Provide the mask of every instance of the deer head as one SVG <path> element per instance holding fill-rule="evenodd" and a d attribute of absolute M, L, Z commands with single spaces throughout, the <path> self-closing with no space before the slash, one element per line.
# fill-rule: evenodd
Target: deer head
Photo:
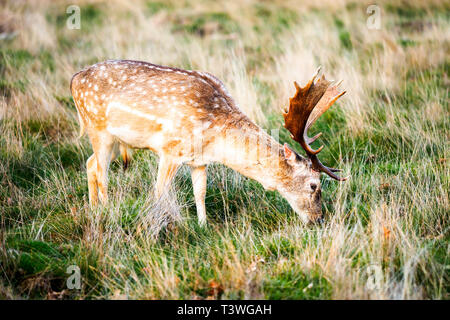
<path fill-rule="evenodd" d="M 341 178 L 334 173 L 341 170 L 335 169 L 324 166 L 319 160 L 317 154 L 324 148 L 322 146 L 316 150 L 312 149 L 310 144 L 320 137 L 321 133 L 316 134 L 314 137 L 310 138 L 307 133 L 312 124 L 326 111 L 333 105 L 335 101 L 346 92 L 339 92 L 338 87 L 340 83 L 334 85 L 323 76 L 315 81 L 320 69 L 319 69 L 310 81 L 302 89 L 295 81 L 296 93 L 290 100 L 289 109 L 283 114 L 285 121 L 285 127 L 291 134 L 292 139 L 299 143 L 306 152 L 307 159 L 294 152 L 286 143 L 283 147 L 284 156 L 289 169 L 290 178 L 284 180 L 283 186 L 279 190 L 305 222 L 320 222 L 323 218 L 321 207 L 321 197 L 320 174 L 322 172 L 339 181 L 344 181 L 349 177 Z"/>

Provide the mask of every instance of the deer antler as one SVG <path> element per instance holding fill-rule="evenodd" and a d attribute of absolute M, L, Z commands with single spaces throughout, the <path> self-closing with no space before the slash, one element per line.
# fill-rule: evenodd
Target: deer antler
<path fill-rule="evenodd" d="M 322 164 L 316 156 L 323 148 L 323 146 L 315 150 L 310 147 L 310 144 L 320 137 L 322 133 L 317 134 L 311 138 L 307 136 L 307 131 L 316 120 L 333 105 L 335 101 L 346 92 L 339 92 L 338 87 L 341 83 L 331 86 L 331 82 L 325 79 L 324 75 L 315 82 L 315 80 L 320 70 L 320 67 L 311 80 L 302 89 L 295 81 L 294 84 L 297 90 L 296 93 L 290 100 L 289 110 L 283 114 L 285 121 L 285 128 L 290 131 L 292 138 L 300 144 L 312 162 L 313 168 L 317 171 L 326 173 L 331 177 L 339 181 L 344 181 L 349 177 L 341 178 L 333 173 L 342 170 L 327 167 Z"/>

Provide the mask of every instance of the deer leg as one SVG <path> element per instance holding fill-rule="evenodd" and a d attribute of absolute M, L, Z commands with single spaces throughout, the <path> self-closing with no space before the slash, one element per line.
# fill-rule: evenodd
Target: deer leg
<path fill-rule="evenodd" d="M 88 173 L 91 169 L 91 176 L 95 178 L 98 196 L 98 197 L 103 204 L 106 204 L 108 200 L 107 189 L 107 172 L 113 153 L 116 143 L 113 136 L 106 132 L 101 132 L 98 131 L 94 132 L 89 132 L 89 137 L 90 137 L 95 156 L 94 155 L 95 162 L 92 161 L 90 169 L 88 167 Z M 95 194 L 95 200 L 91 201 L 92 205 L 97 205 L 97 194 Z M 94 199 L 94 191 L 91 192 L 91 187 L 90 189 L 90 197 L 92 194 L 92 199 Z"/>
<path fill-rule="evenodd" d="M 162 155 L 159 162 L 157 179 L 155 189 L 155 196 L 158 200 L 169 187 L 171 182 L 175 175 L 179 166 L 179 165 L 168 158 Z"/>
<path fill-rule="evenodd" d="M 96 162 L 95 153 L 88 158 L 88 159 L 86 163 L 87 171 L 88 184 L 89 196 L 89 202 L 91 206 L 92 207 L 93 207 L 97 206 L 98 200 L 98 195 L 97 190 L 98 192 L 96 173 L 96 166 L 97 160 Z"/>
<path fill-rule="evenodd" d="M 206 170 L 206 166 L 200 166 L 198 167 L 191 167 L 191 174 L 195 199 L 197 211 L 199 225 L 204 226 L 206 225 L 206 213 L 205 200 L 207 179 Z"/>
<path fill-rule="evenodd" d="M 108 200 L 107 190 L 108 178 L 107 173 L 111 159 L 112 147 L 113 149 L 113 143 L 109 144 L 103 145 L 97 153 L 96 157 L 97 161 L 97 170 L 96 174 L 100 201 L 104 204 L 106 204 Z"/>
<path fill-rule="evenodd" d="M 125 171 L 128 167 L 131 160 L 132 152 L 126 145 L 120 144 L 120 153 L 122 157 L 123 164 L 123 168 Z"/>

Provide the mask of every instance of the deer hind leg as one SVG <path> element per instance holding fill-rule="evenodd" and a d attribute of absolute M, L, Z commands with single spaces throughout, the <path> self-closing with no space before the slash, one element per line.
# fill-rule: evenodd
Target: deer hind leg
<path fill-rule="evenodd" d="M 97 206 L 98 202 L 98 190 L 96 174 L 97 162 L 95 157 L 95 153 L 88 158 L 86 165 L 87 169 L 88 186 L 89 194 L 89 202 L 91 206 L 92 207 L 93 207 Z"/>
<path fill-rule="evenodd" d="M 131 160 L 132 152 L 126 145 L 122 144 L 120 144 L 120 153 L 122 157 L 123 164 L 123 168 L 125 171 L 128 167 Z"/>
<path fill-rule="evenodd" d="M 94 153 L 89 159 L 87 164 L 90 202 L 92 206 L 97 205 L 97 197 L 104 205 L 108 201 L 107 188 L 107 173 L 111 159 L 113 155 L 116 143 L 114 137 L 108 133 L 103 131 L 91 131 L 89 133 Z"/>
<path fill-rule="evenodd" d="M 159 162 L 157 178 L 155 189 L 155 196 L 158 200 L 169 188 L 171 182 L 175 175 L 179 167 L 179 165 L 166 156 L 162 155 Z"/>
<path fill-rule="evenodd" d="M 191 167 L 191 174 L 195 199 L 197 211 L 199 225 L 204 226 L 206 225 L 206 213 L 205 200 L 207 180 L 206 166 L 201 166 L 197 167 Z"/>

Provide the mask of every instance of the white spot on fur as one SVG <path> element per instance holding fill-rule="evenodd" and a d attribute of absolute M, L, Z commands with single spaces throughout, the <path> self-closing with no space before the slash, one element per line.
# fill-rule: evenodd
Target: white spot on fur
<path fill-rule="evenodd" d="M 149 138 L 148 144 L 154 148 L 161 148 L 163 145 L 164 140 L 164 136 L 162 132 L 158 132 L 154 134 Z"/>
<path fill-rule="evenodd" d="M 128 106 L 118 102 L 110 102 L 107 107 L 106 112 L 106 117 L 112 110 L 117 109 L 126 112 L 145 119 L 153 121 L 157 118 L 153 115 L 147 114 L 135 109 L 128 107 Z"/>
<path fill-rule="evenodd" d="M 164 130 L 170 131 L 173 130 L 173 121 L 169 119 L 159 118 L 156 121 L 157 123 L 162 125 Z"/>

